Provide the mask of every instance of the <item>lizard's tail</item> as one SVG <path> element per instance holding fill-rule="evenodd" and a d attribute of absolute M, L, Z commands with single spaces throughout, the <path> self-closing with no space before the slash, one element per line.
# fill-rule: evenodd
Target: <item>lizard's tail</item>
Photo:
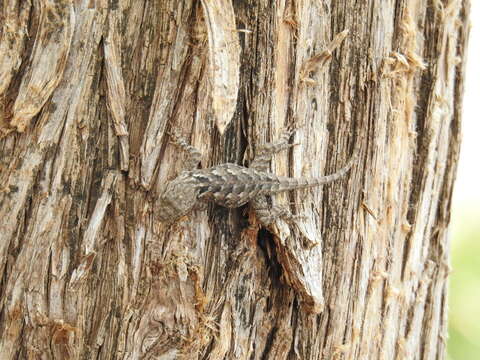
<path fill-rule="evenodd" d="M 313 187 L 329 183 L 337 180 L 345 176 L 352 167 L 357 160 L 360 152 L 358 147 L 356 148 L 351 158 L 345 166 L 336 172 L 330 175 L 325 176 L 316 178 L 298 178 L 278 177 L 278 184 L 270 191 L 275 193 L 280 192 L 298 189 Z"/>

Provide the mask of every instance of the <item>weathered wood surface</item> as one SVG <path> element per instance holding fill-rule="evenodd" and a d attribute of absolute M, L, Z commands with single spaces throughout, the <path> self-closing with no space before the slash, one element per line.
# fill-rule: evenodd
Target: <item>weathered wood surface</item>
<path fill-rule="evenodd" d="M 0 359 L 436 359 L 445 357 L 450 202 L 459 149 L 461 108 L 469 7 L 469 0 L 431 1 L 233 1 L 133 1 L 4 0 L 0 2 L 0 280 Z M 246 208 L 229 210 L 212 205 L 169 227 L 154 220 L 155 193 L 181 170 L 184 157 L 168 140 L 167 131 L 173 128 L 203 152 L 202 167 L 225 162 L 248 163 L 258 145 L 276 138 L 284 125 L 302 125 L 292 140 L 300 145 L 275 157 L 271 170 L 285 176 L 315 176 L 333 172 L 347 161 L 355 145 L 361 146 L 360 158 L 346 178 L 325 187 L 278 196 L 275 201 L 306 217 L 295 227 L 279 221 L 270 231 L 257 228 Z"/>

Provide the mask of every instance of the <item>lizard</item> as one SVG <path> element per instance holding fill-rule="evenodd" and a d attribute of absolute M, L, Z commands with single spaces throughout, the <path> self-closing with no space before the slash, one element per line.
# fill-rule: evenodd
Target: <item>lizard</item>
<path fill-rule="evenodd" d="M 201 154 L 197 149 L 175 134 L 170 134 L 172 143 L 180 147 L 189 154 L 185 166 L 186 170 L 182 172 L 175 178 L 162 186 L 156 206 L 156 212 L 160 222 L 172 223 L 188 214 L 201 202 L 212 201 L 217 204 L 229 208 L 237 208 L 247 203 L 253 207 L 258 221 L 262 226 L 267 227 L 275 220 L 280 217 L 290 219 L 296 217 L 288 209 L 276 206 L 269 206 L 267 196 L 282 192 L 319 186 L 335 181 L 345 176 L 351 168 L 358 155 L 358 151 L 354 150 L 354 154 L 345 166 L 331 175 L 310 178 L 304 177 L 294 178 L 279 176 L 269 172 L 269 166 L 272 155 L 296 145 L 287 142 L 295 130 L 287 128 L 277 141 L 264 144 L 258 149 L 254 158 L 250 165 L 246 167 L 231 163 L 226 163 L 204 169 L 196 169 L 201 160 Z"/>

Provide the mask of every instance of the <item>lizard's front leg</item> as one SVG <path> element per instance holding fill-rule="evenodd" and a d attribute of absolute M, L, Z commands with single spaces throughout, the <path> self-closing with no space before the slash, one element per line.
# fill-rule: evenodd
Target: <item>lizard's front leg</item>
<path fill-rule="evenodd" d="M 171 142 L 186 151 L 188 155 L 184 166 L 187 171 L 183 171 L 174 179 L 162 185 L 158 195 L 156 207 L 156 216 L 161 221 L 167 223 L 171 223 L 192 211 L 198 204 L 198 197 L 200 190 L 197 186 L 197 182 L 195 178 L 192 174 L 200 161 L 201 153 L 194 147 L 190 145 L 181 137 L 174 133 L 170 134 Z"/>
<path fill-rule="evenodd" d="M 184 168 L 187 170 L 192 170 L 196 168 L 200 162 L 201 158 L 201 152 L 197 149 L 191 145 L 187 143 L 185 139 L 175 133 L 170 133 L 169 135 L 171 139 L 171 143 L 181 148 L 186 152 L 188 156 Z"/>

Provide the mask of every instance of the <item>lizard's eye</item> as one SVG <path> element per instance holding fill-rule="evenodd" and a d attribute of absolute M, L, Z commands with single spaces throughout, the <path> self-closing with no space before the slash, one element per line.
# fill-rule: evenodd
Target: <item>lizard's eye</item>
<path fill-rule="evenodd" d="M 194 175 L 194 178 L 201 183 L 208 183 L 212 181 L 208 178 L 204 176 L 200 175 Z"/>
<path fill-rule="evenodd" d="M 203 186 L 199 188 L 199 196 L 200 196 L 206 192 L 208 191 L 209 187 L 210 186 Z"/>

